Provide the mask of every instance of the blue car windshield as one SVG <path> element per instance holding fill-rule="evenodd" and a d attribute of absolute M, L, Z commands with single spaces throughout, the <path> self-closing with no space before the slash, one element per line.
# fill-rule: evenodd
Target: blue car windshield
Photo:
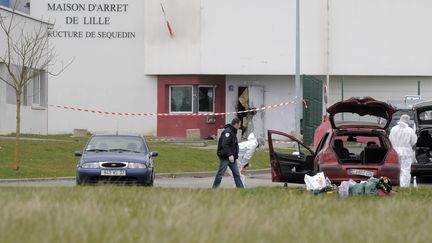
<path fill-rule="evenodd" d="M 144 153 L 148 153 L 147 147 L 144 143 L 143 139 L 141 137 L 129 136 L 93 136 L 89 142 L 85 150 L 89 152 L 121 152 Z"/>

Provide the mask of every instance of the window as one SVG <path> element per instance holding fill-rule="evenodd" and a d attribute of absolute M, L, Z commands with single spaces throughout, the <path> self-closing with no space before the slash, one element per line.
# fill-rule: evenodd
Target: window
<path fill-rule="evenodd" d="M 26 88 L 26 93 L 28 97 L 28 99 L 26 103 L 30 103 L 31 100 L 31 105 L 37 107 L 46 107 L 46 75 L 44 71 L 37 71 L 38 73 L 32 80 Z"/>
<path fill-rule="evenodd" d="M 6 103 L 9 104 L 15 105 L 16 103 L 16 93 L 14 89 L 14 88 L 9 85 L 7 85 L 6 96 Z M 28 106 L 28 86 L 31 86 L 31 83 L 29 84 L 23 88 L 23 91 L 21 97 L 21 104 L 24 106 Z"/>
<path fill-rule="evenodd" d="M 47 94 L 47 76 L 44 70 L 41 71 L 37 70 L 38 74 L 30 81 L 27 84 L 23 89 L 22 98 L 21 96 L 22 105 L 25 106 L 45 107 L 47 106 L 47 98 L 46 100 Z M 16 104 L 16 99 L 15 90 L 9 85 L 5 85 L 7 86 L 6 93 L 6 104 Z M 8 78 L 11 80 L 11 77 Z"/>
<path fill-rule="evenodd" d="M 9 104 L 16 104 L 15 90 L 10 86 L 8 85 L 6 85 L 6 103 Z"/>
<path fill-rule="evenodd" d="M 170 112 L 192 113 L 193 109 L 193 86 L 170 86 Z"/>
<path fill-rule="evenodd" d="M 39 105 L 41 104 L 40 99 L 41 101 L 41 97 L 40 86 L 41 88 L 40 81 L 40 75 L 36 75 L 33 79 L 33 95 L 32 104 L 35 105 Z"/>
<path fill-rule="evenodd" d="M 146 145 L 140 137 L 130 136 L 94 136 L 90 141 L 86 148 L 86 151 L 96 149 L 108 150 L 112 150 L 121 149 L 134 151 L 142 153 L 147 153 L 149 152 Z"/>
<path fill-rule="evenodd" d="M 203 85 L 204 86 L 192 85 L 187 86 L 183 85 L 172 85 L 169 89 L 170 95 L 169 99 L 170 99 L 169 105 L 170 103 L 169 111 L 172 113 L 186 113 L 209 112 L 215 112 L 215 86 Z"/>
<path fill-rule="evenodd" d="M 421 122 L 422 121 L 431 121 L 432 119 L 432 111 L 430 110 L 426 110 L 422 112 L 418 115 L 418 116 Z"/>
<path fill-rule="evenodd" d="M 199 97 L 199 104 L 198 111 L 201 112 L 214 112 L 214 100 L 215 88 L 212 86 L 200 86 L 198 87 Z"/>
<path fill-rule="evenodd" d="M 321 151 L 324 147 L 325 143 L 326 142 L 329 135 L 329 133 L 326 133 L 323 137 L 319 143 L 317 147 L 317 150 L 315 152 L 317 153 Z"/>

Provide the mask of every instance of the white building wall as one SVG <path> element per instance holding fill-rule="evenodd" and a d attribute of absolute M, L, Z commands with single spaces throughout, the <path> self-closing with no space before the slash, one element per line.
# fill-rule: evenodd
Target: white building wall
<path fill-rule="evenodd" d="M 422 75 L 432 75 L 432 49 L 429 45 L 432 41 L 432 33 L 429 28 L 432 21 L 432 0 L 365 0 L 361 1 L 351 0 L 331 0 L 330 5 L 330 68 L 331 74 L 342 75 L 411 75 L 415 76 Z"/>
<path fill-rule="evenodd" d="M 160 1 L 148 0 L 146 16 L 146 38 L 147 48 L 156 50 L 146 53 L 147 73 L 158 74 L 182 73 L 187 74 L 271 74 L 293 74 L 295 66 L 295 0 L 269 0 L 263 1 L 253 0 L 184 0 L 164 1 L 168 19 L 173 27 L 176 36 L 170 38 L 160 9 Z M 367 0 L 363 1 L 353 0 L 329 0 L 329 51 L 330 75 L 432 75 L 432 63 L 429 59 L 432 54 L 432 50 L 429 46 L 432 40 L 432 34 L 428 29 L 432 19 L 432 0 Z M 311 75 L 326 74 L 327 12 L 326 1 L 318 0 L 301 1 L 301 73 Z"/>
<path fill-rule="evenodd" d="M 264 1 L 236 0 L 166 0 L 162 2 L 175 35 L 170 38 L 163 16 L 159 0 L 146 0 L 145 6 L 146 74 L 242 74 L 246 75 L 255 74 L 293 74 L 295 70 L 295 0 L 268 0 Z M 325 60 L 325 2 L 318 0 L 302 1 L 301 18 L 302 37 L 301 42 L 301 50 L 303 54 L 301 61 L 302 72 L 312 74 L 324 73 L 326 66 L 322 64 Z"/>
<path fill-rule="evenodd" d="M 24 13 L 29 14 L 30 10 L 30 4 L 26 4 L 31 2 L 29 1 L 31 0 L 10 0 L 9 2 L 10 8 L 13 8 Z"/>
<path fill-rule="evenodd" d="M 4 82 L 0 81 L 0 134 L 4 134 L 5 132 L 5 124 L 7 123 L 6 114 L 6 85 Z M 0 63 L 0 73 L 3 72 L 3 64 Z"/>
<path fill-rule="evenodd" d="M 29 102 L 29 106 L 21 105 L 21 133 L 47 134 L 48 110 L 43 107 L 32 107 L 30 104 L 33 97 L 28 97 Z M 16 132 L 16 104 L 9 104 L 6 102 L 7 86 L 4 82 L 0 80 L 0 134 L 6 134 Z M 30 33 L 39 30 L 43 31 L 43 28 L 46 28 L 47 24 L 22 14 L 18 14 L 14 16 L 15 29 L 12 32 L 13 40 L 18 40 L 17 36 L 21 36 L 21 31 Z M 5 55 L 7 49 L 6 37 L 2 29 L 0 32 L 0 55 Z M 4 63 L 0 63 L 0 74 L 4 77 L 8 75 Z M 8 16 L 12 13 L 1 7 L 0 8 L 2 16 Z"/>
<path fill-rule="evenodd" d="M 118 112 L 135 112 L 151 113 L 156 112 L 157 88 L 156 76 L 145 76 L 144 51 L 144 0 L 127 0 L 120 2 L 97 1 L 87 0 L 75 2 L 64 0 L 40 0 L 32 2 L 31 10 L 32 16 L 41 16 L 45 19 L 56 23 L 53 31 L 69 31 L 82 32 L 83 37 L 70 38 L 52 37 L 51 43 L 57 51 L 59 64 L 74 61 L 63 73 L 55 77 L 50 77 L 49 92 L 49 104 L 86 108 L 103 111 Z M 127 132 L 153 135 L 156 130 L 156 117 L 140 117 L 101 115 L 90 113 L 67 110 L 49 107 L 49 133 L 71 133 L 74 128 L 88 129 L 92 132 Z M 72 11 L 49 10 L 48 3 L 53 4 L 73 3 L 74 4 L 85 4 L 85 11 Z M 106 4 L 128 4 L 119 11 L 91 11 L 88 6 L 92 4 Z M 98 32 L 134 32 L 135 38 L 102 38 L 98 37 Z M 109 24 L 85 24 L 83 19 L 91 17 L 102 18 L 109 18 Z M 76 17 L 77 24 L 67 24 L 68 17 Z M 95 37 L 91 38 L 86 36 L 88 32 L 95 32 Z M 56 66 L 57 70 L 61 66 Z"/>
<path fill-rule="evenodd" d="M 281 87 L 274 77 L 293 77 L 295 65 L 295 0 L 144 0 L 126 0 L 121 3 L 130 4 L 127 13 L 60 11 L 47 11 L 47 3 L 69 3 L 65 0 L 33 1 L 31 13 L 35 16 L 43 16 L 56 22 L 56 27 L 63 30 L 102 31 L 132 31 L 136 33 L 136 38 L 125 40 L 116 40 L 80 38 L 63 38 L 52 39 L 61 60 L 66 62 L 75 57 L 74 63 L 58 77 L 51 78 L 49 103 L 112 111 L 145 112 L 156 112 L 156 77 L 147 75 L 174 74 L 228 74 L 227 85 L 231 82 L 242 82 L 250 77 L 263 77 L 269 92 L 281 93 L 277 100 L 287 100 L 286 91 L 292 92 L 293 86 Z M 329 64 L 331 77 L 345 77 L 346 97 L 367 95 L 382 99 L 405 95 L 412 87 L 415 92 L 418 78 L 424 79 L 423 86 L 429 88 L 432 67 L 431 54 L 432 32 L 428 31 L 428 26 L 432 21 L 432 1 L 424 0 L 405 1 L 401 0 L 329 0 Z M 301 1 L 301 74 L 326 75 L 327 50 L 326 1 L 320 0 Z M 49 122 L 50 132 L 69 132 L 74 128 L 85 128 L 96 131 L 119 129 L 149 134 L 155 130 L 156 118 L 143 118 L 107 117 L 50 108 Z M 112 21 L 108 26 L 71 25 L 64 22 L 67 16 L 75 16 L 81 19 L 89 16 L 110 17 Z M 340 81 L 332 78 L 330 86 L 330 103 L 339 99 L 337 94 Z M 169 35 L 161 7 L 162 3 L 174 32 L 173 38 Z M 95 4 L 96 1 L 84 0 L 78 3 Z M 233 99 L 227 90 L 227 112 L 229 100 Z M 277 103 L 267 99 L 266 105 Z M 112 2 L 98 0 L 96 4 Z M 396 79 L 392 76 L 403 76 Z"/>
<path fill-rule="evenodd" d="M 47 110 L 38 108 L 36 109 L 29 106 L 21 106 L 21 133 L 41 134 L 46 135 L 48 132 L 48 126 L 47 128 L 48 123 Z M 7 104 L 5 108 L 5 113 L 7 120 L 3 128 L 2 134 L 14 133 L 16 130 L 16 105 Z"/>
<path fill-rule="evenodd" d="M 145 46 L 145 70 L 147 74 L 200 74 L 201 66 L 200 60 L 201 56 L 201 26 L 202 22 L 201 15 L 201 0 L 148 0 L 143 1 L 144 7 L 144 22 L 143 26 Z M 167 25 L 162 10 L 161 3 L 165 11 L 168 20 L 172 28 L 174 35 L 170 36 Z"/>
<path fill-rule="evenodd" d="M 409 76 L 405 77 L 389 76 L 335 76 L 330 78 L 331 80 L 331 99 L 328 101 L 332 104 L 347 98 L 356 97 L 370 96 L 376 99 L 385 101 L 388 100 L 401 100 L 407 95 L 418 95 L 418 81 L 420 81 L 420 94 L 423 99 L 428 100 L 432 100 L 432 77 L 421 77 Z M 342 89 L 342 79 L 343 81 L 343 92 Z"/>
<path fill-rule="evenodd" d="M 239 0 L 235 1 L 229 0 L 214 1 L 210 0 L 202 0 L 202 51 L 202 73 L 251 74 L 295 74 L 295 0 L 277 0 L 261 1 Z M 302 72 L 312 74 L 326 72 L 323 65 L 325 50 L 325 22 L 321 22 L 325 15 L 324 1 L 302 1 L 301 14 L 301 26 L 302 30 L 301 47 L 302 57 L 301 62 Z"/>

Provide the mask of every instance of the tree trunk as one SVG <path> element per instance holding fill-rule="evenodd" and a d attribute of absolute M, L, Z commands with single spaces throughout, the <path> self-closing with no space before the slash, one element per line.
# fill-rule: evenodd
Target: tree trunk
<path fill-rule="evenodd" d="M 16 136 L 15 153 L 15 157 L 14 161 L 13 168 L 16 172 L 19 170 L 20 154 L 20 117 L 21 99 L 21 94 L 18 94 L 16 98 Z"/>

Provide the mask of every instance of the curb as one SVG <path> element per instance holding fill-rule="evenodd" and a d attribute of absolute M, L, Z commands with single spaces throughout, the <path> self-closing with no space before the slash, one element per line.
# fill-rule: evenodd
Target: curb
<path fill-rule="evenodd" d="M 217 171 L 207 171 L 203 172 L 188 172 L 166 173 L 156 173 L 156 178 L 184 178 L 188 177 L 199 178 L 211 177 L 215 176 L 216 172 Z M 18 178 L 4 179 L 0 179 L 0 183 L 19 182 L 45 181 L 56 180 L 75 180 L 75 176 L 72 176 L 68 177 L 59 177 L 37 178 Z M 248 170 L 248 174 L 255 175 L 266 174 L 270 173 L 270 168 L 265 169 Z"/>
<path fill-rule="evenodd" d="M 72 142 L 68 140 L 56 139 L 40 138 L 35 138 L 21 137 L 20 140 L 31 141 L 44 141 L 61 142 Z M 15 137 L 1 136 L 0 135 L 0 139 L 8 140 L 12 140 L 16 139 Z"/>
<path fill-rule="evenodd" d="M 156 178 L 167 178 L 165 177 L 172 178 L 190 177 L 201 178 L 210 177 L 214 177 L 216 173 L 216 169 L 215 171 L 197 172 L 188 172 L 168 173 L 162 173 L 156 174 Z M 255 175 L 265 174 L 270 173 L 270 168 L 266 169 L 247 170 L 248 174 Z"/>

